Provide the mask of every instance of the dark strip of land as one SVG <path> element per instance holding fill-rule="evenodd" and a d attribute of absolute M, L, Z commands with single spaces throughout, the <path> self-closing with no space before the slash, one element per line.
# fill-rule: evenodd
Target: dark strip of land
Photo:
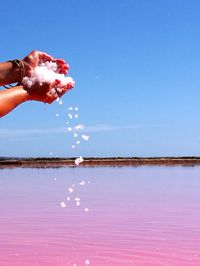
<path fill-rule="evenodd" d="M 191 166 L 200 165 L 200 157 L 152 157 L 148 158 L 134 157 L 113 157 L 111 158 L 84 158 L 84 162 L 82 162 L 78 167 L 89 166 L 93 167 L 98 166 L 154 166 L 152 165 L 159 166 Z M 74 162 L 76 158 L 16 158 L 0 157 L 0 168 L 14 168 L 18 167 L 27 168 L 48 168 L 69 167 L 76 167 Z"/>

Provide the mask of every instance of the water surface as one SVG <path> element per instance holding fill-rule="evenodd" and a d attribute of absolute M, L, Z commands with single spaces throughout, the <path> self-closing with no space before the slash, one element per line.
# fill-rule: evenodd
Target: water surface
<path fill-rule="evenodd" d="M 86 265 L 103 266 L 171 266 L 200 265 L 200 167 L 128 167 L 120 168 L 116 167 L 86 168 L 79 167 L 75 168 L 45 169 L 6 169 L 0 171 L 0 266 L 63 266 L 67 265 L 76 266 Z M 75 198 L 80 198 L 80 206 L 76 206 Z M 73 187 L 74 192 L 69 194 L 68 187 Z M 79 184 L 82 180 L 86 181 L 84 187 Z M 60 202 L 67 204 L 65 208 L 61 207 Z M 90 209 L 87 213 L 84 208 Z M 70 201 L 66 200 L 70 195 Z"/>

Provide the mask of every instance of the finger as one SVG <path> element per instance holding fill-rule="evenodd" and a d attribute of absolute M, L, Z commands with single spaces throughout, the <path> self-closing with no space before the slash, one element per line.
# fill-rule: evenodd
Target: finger
<path fill-rule="evenodd" d="M 48 54 L 43 52 L 39 52 L 39 59 L 43 61 L 52 61 L 53 59 L 53 57 L 52 56 Z"/>

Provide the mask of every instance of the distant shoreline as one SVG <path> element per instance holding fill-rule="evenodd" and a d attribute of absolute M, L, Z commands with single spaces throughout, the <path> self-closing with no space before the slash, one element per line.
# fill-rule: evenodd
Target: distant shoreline
<path fill-rule="evenodd" d="M 193 166 L 200 165 L 200 157 L 114 157 L 102 158 L 88 157 L 84 158 L 84 162 L 79 165 L 79 167 L 85 167 L 83 166 L 89 167 L 102 166 L 117 166 L 121 167 L 126 166 Z M 15 168 L 19 167 L 24 168 L 49 168 L 70 167 L 76 167 L 74 163 L 75 158 L 26 158 L 4 157 L 0 157 L 0 168 Z"/>

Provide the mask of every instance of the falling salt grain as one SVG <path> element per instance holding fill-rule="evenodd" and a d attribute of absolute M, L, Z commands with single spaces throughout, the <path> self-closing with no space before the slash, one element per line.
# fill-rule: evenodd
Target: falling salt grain
<path fill-rule="evenodd" d="M 75 145 L 72 145 L 72 149 L 75 149 Z"/>
<path fill-rule="evenodd" d="M 75 118 L 78 118 L 78 114 L 77 115 L 76 113 Z"/>
<path fill-rule="evenodd" d="M 67 128 L 68 131 L 72 131 L 72 128 L 70 127 Z"/>
<path fill-rule="evenodd" d="M 80 136 L 86 141 L 90 140 L 89 139 L 89 136 L 85 135 Z"/>
<path fill-rule="evenodd" d="M 63 101 L 62 103 L 62 100 L 59 100 L 58 104 L 59 102 L 59 105 L 62 105 Z"/>
<path fill-rule="evenodd" d="M 91 262 L 87 259 L 86 261 L 85 259 L 85 265 L 89 265 L 90 263 Z"/>
<path fill-rule="evenodd" d="M 77 201 L 76 204 L 78 206 L 80 206 L 80 201 Z"/>
<path fill-rule="evenodd" d="M 70 114 L 72 113 L 68 114 L 69 118 L 72 119 L 72 114 Z"/>
<path fill-rule="evenodd" d="M 70 201 L 70 197 L 68 195 L 67 200 L 68 201 Z"/>
<path fill-rule="evenodd" d="M 63 208 L 67 207 L 66 206 L 65 202 L 60 202 L 60 206 Z"/>
<path fill-rule="evenodd" d="M 78 165 L 84 161 L 84 160 L 81 156 L 75 160 L 75 164 Z"/>
<path fill-rule="evenodd" d="M 71 193 L 75 190 L 73 188 L 69 187 L 68 189 L 69 193 Z"/>
<path fill-rule="evenodd" d="M 78 111 L 78 107 L 75 107 L 75 111 Z"/>
<path fill-rule="evenodd" d="M 76 197 L 78 198 L 73 199 L 78 202 L 79 200 L 80 202 L 80 198 Z"/>
<path fill-rule="evenodd" d="M 76 145 L 77 143 L 79 146 L 80 142 L 81 141 L 76 141 Z"/>
<path fill-rule="evenodd" d="M 85 181 L 84 180 L 79 183 L 80 186 L 84 186 L 85 185 Z"/>
<path fill-rule="evenodd" d="M 80 129 L 81 130 L 85 127 L 81 124 L 80 124 L 76 126 L 75 125 L 75 129 L 79 130 Z"/>
<path fill-rule="evenodd" d="M 57 117 L 60 115 L 57 113 L 56 116 Z"/>
<path fill-rule="evenodd" d="M 75 138 L 79 135 L 76 133 L 73 134 L 74 138 Z"/>
<path fill-rule="evenodd" d="M 73 107 L 69 107 L 68 110 L 73 110 Z"/>

